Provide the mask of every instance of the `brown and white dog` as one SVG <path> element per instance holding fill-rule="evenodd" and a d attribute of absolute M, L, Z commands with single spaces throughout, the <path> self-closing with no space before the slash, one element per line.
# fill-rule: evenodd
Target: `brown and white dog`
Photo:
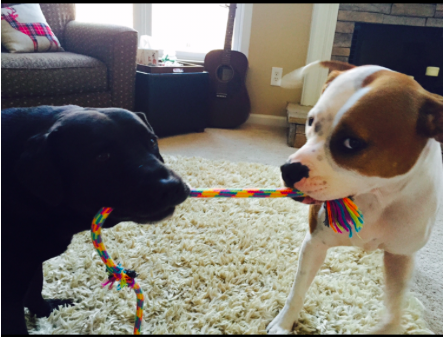
<path fill-rule="evenodd" d="M 282 87 L 296 87 L 304 74 L 317 65 L 331 69 L 319 100 L 309 113 L 306 128 L 307 143 L 288 158 L 288 162 L 280 168 L 286 186 L 298 189 L 309 195 L 303 202 L 310 203 L 309 220 L 310 228 L 301 246 L 297 274 L 285 306 L 266 329 L 271 334 L 289 333 L 298 318 L 304 302 L 305 294 L 325 258 L 328 248 L 336 246 L 357 246 L 367 250 L 384 249 L 385 293 L 386 314 L 373 333 L 398 333 L 400 329 L 402 299 L 411 275 L 415 252 L 424 246 L 428 240 L 442 199 L 442 157 L 440 145 L 443 129 L 443 100 L 441 96 L 425 91 L 415 80 L 406 75 L 375 65 L 358 66 L 336 61 L 317 61 L 285 76 L 282 80 Z M 347 233 L 339 234 L 324 225 L 325 212 L 321 201 L 343 198 L 351 195 L 364 216 L 364 225 L 359 236 L 349 237 Z"/>

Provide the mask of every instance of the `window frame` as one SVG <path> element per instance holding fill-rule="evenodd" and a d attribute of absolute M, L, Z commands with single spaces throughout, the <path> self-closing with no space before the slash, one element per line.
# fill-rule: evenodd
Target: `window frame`
<path fill-rule="evenodd" d="M 236 16 L 235 19 L 233 37 L 234 35 L 232 50 L 240 51 L 241 52 L 248 56 L 249 45 L 251 30 L 253 4 L 237 4 Z M 133 4 L 133 28 L 138 31 L 138 42 L 141 35 L 152 35 L 152 4 L 143 3 Z M 182 51 L 177 51 L 176 54 L 177 58 L 181 60 L 187 60 L 200 62 L 204 62 L 205 53 L 197 53 Z M 220 49 L 224 49 L 222 45 Z"/>

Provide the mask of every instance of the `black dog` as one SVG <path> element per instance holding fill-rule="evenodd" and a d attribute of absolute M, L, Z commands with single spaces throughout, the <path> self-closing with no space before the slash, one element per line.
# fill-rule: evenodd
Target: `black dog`
<path fill-rule="evenodd" d="M 157 138 L 143 114 L 116 108 L 92 109 L 72 105 L 60 107 L 44 106 L 33 108 L 13 108 L 2 111 L 1 137 L 2 141 L 2 289 L 2 334 L 27 333 L 24 315 L 24 305 L 39 317 L 48 316 L 52 310 L 65 301 L 57 300 L 44 300 L 41 294 L 43 282 L 42 262 L 64 252 L 75 233 L 88 229 L 94 216 L 99 209 L 106 206 L 114 209 L 105 224 L 108 228 L 122 221 L 134 221 L 141 224 L 157 222 L 173 214 L 175 206 L 183 202 L 189 195 L 189 189 L 179 176 L 165 166 L 157 146 Z"/>

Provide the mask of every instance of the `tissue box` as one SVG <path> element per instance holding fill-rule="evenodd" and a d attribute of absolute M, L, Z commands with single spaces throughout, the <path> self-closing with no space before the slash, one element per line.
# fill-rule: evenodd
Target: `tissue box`
<path fill-rule="evenodd" d="M 157 50 L 146 49 L 138 48 L 137 53 L 137 63 L 143 65 L 153 65 L 157 66 L 158 65 L 159 55 L 159 51 Z"/>

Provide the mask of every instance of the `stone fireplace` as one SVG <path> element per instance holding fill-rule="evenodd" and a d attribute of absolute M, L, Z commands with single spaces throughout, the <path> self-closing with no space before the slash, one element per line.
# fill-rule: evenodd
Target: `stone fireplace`
<path fill-rule="evenodd" d="M 312 18 L 309 47 L 306 64 L 319 60 L 330 59 L 353 63 L 350 58 L 352 50 L 352 44 L 356 26 L 369 24 L 379 26 L 396 26 L 405 27 L 436 28 L 442 36 L 443 18 L 443 3 L 435 3 L 378 3 L 354 4 L 342 3 L 340 4 L 314 4 Z M 314 69 L 311 74 L 307 74 L 304 81 L 301 99 L 299 105 L 303 111 L 308 107 L 314 106 L 319 98 L 321 89 L 328 75 L 328 69 Z M 442 95 L 442 63 L 436 66 L 441 72 L 436 79 L 437 85 L 441 80 L 441 86 L 440 90 Z M 421 79 L 414 74 L 410 74 L 402 70 L 392 69 L 413 76 L 422 86 Z M 375 61 L 366 64 L 377 64 Z M 443 43 L 441 41 L 441 51 Z M 423 75 L 424 79 L 428 76 Z"/>
<path fill-rule="evenodd" d="M 443 4 L 428 4 L 420 3 L 416 4 L 408 3 L 381 3 L 355 4 L 341 3 L 339 6 L 331 59 L 348 62 L 351 50 L 352 41 L 356 23 L 368 23 L 394 25 L 399 25 L 425 27 L 443 27 Z"/>
<path fill-rule="evenodd" d="M 378 4 L 340 4 L 337 20 L 331 59 L 348 62 L 355 65 L 376 64 L 414 77 L 417 82 L 425 89 L 436 94 L 443 95 L 443 26 L 443 4 Z M 430 76 L 428 70 L 436 69 L 439 73 Z"/>

